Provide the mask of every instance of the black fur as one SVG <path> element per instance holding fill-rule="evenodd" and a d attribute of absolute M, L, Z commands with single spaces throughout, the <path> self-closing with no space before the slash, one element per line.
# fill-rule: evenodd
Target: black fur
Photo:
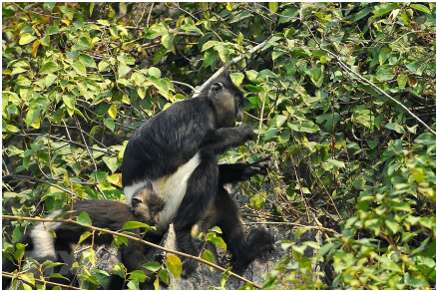
<path fill-rule="evenodd" d="M 155 223 L 151 217 L 157 213 L 147 213 L 143 214 L 126 204 L 114 201 L 100 200 L 79 200 L 74 203 L 71 211 L 62 214 L 62 217 L 76 215 L 82 212 L 87 212 L 91 219 L 93 226 L 108 229 L 114 231 L 119 231 L 127 221 L 139 221 L 151 224 Z M 53 237 L 54 241 L 55 257 L 37 257 L 36 259 L 41 262 L 48 260 L 65 262 L 66 266 L 56 268 L 53 272 L 60 272 L 70 280 L 57 280 L 58 283 L 69 284 L 75 285 L 74 275 L 69 264 L 73 261 L 72 252 L 72 245 L 78 243 L 81 235 L 88 228 L 75 224 L 63 223 L 53 229 L 55 236 Z M 121 261 L 126 267 L 128 272 L 141 268 L 146 261 L 145 256 L 147 252 L 147 248 L 142 244 L 136 241 L 129 240 L 127 246 L 124 245 L 120 247 L 119 252 Z M 162 208 L 162 201 L 152 195 L 143 199 L 151 211 L 160 211 Z M 93 244 L 97 245 L 110 244 L 114 236 L 105 233 L 95 234 Z M 116 275 L 112 275 L 108 289 L 122 289 L 125 281 Z M 27 244 L 26 251 L 34 251 L 35 245 L 30 234 L 28 232 L 21 243 Z M 17 268 L 14 263 L 4 257 L 3 262 L 3 271 L 12 271 Z M 3 289 L 7 288 L 11 283 L 10 279 L 3 277 Z M 155 231 L 151 231 L 156 236 L 160 237 L 162 234 Z M 89 243 L 92 238 L 88 238 L 84 243 Z M 138 233 L 138 231 L 132 230 L 130 231 Z M 148 234 L 151 238 L 153 234 Z"/>
<path fill-rule="evenodd" d="M 247 180 L 251 177 L 258 174 L 265 175 L 268 163 L 265 159 L 260 161 L 252 164 L 223 164 L 219 165 L 219 193 L 215 198 L 214 202 L 208 210 L 205 216 L 200 223 L 200 229 L 204 231 L 212 226 L 216 225 L 220 227 L 223 233 L 223 237 L 232 256 L 232 271 L 239 273 L 243 273 L 250 263 L 266 251 L 271 249 L 274 241 L 272 235 L 263 229 L 253 229 L 246 239 L 239 214 L 238 207 L 224 187 L 225 184 L 238 182 Z"/>
<path fill-rule="evenodd" d="M 254 137 L 253 131 L 248 126 L 233 127 L 240 112 L 239 108 L 242 101 L 241 92 L 233 85 L 227 73 L 217 79 L 196 98 L 188 99 L 174 104 L 169 108 L 144 123 L 134 134 L 129 141 L 124 154 L 122 169 L 123 186 L 127 187 L 144 180 L 152 181 L 173 174 L 179 167 L 187 162 L 198 153 L 200 154 L 200 163 L 189 178 L 186 193 L 173 220 L 175 230 L 177 246 L 181 251 L 196 255 L 197 253 L 192 242 L 191 229 L 205 214 L 207 209 L 213 204 L 218 192 L 219 181 L 217 155 L 229 148 L 237 146 Z M 184 274 L 187 275 L 194 269 L 193 262 L 184 262 Z M 233 217 L 237 217 L 237 210 L 224 209 L 223 212 Z"/>

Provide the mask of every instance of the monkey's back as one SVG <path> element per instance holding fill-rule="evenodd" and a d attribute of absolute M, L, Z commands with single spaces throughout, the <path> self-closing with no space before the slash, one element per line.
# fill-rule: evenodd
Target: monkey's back
<path fill-rule="evenodd" d="M 128 205 L 117 201 L 101 200 L 77 200 L 73 203 L 72 214 L 77 217 L 82 212 L 87 212 L 91 220 L 92 226 L 108 229 L 114 231 L 119 231 L 127 221 L 142 221 L 141 217 L 136 217 L 131 211 Z M 89 230 L 87 227 L 69 223 L 63 223 L 55 229 L 56 237 L 67 243 L 77 243 L 84 232 Z M 94 238 L 94 242 L 98 244 L 104 244 L 112 242 L 112 235 L 105 233 L 99 233 Z M 92 240 L 89 237 L 87 241 Z"/>

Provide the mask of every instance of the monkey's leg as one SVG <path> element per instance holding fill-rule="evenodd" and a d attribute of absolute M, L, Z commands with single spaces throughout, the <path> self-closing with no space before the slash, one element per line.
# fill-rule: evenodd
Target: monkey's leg
<path fill-rule="evenodd" d="M 241 273 L 246 269 L 251 262 L 263 252 L 271 248 L 272 247 L 273 239 L 271 235 L 264 230 L 260 229 L 253 230 L 247 240 L 245 237 L 242 224 L 239 215 L 238 207 L 229 194 L 224 188 L 220 187 L 220 193 L 216 196 L 215 203 L 215 209 L 217 225 L 222 229 L 224 239 L 232 256 L 232 266 L 234 272 Z"/>
<path fill-rule="evenodd" d="M 190 177 L 186 193 L 184 198 L 177 212 L 175 219 L 173 220 L 177 246 L 180 251 L 188 253 L 188 254 L 197 255 L 198 253 L 192 241 L 191 232 L 192 226 L 195 224 L 204 216 L 207 209 L 214 200 L 218 186 L 218 168 L 214 158 L 203 158 L 203 160 Z M 183 266 L 183 276 L 186 277 L 195 270 L 197 264 L 193 261 L 188 259 L 184 259 Z"/>
<path fill-rule="evenodd" d="M 252 128 L 245 126 L 239 126 L 241 127 L 221 128 L 213 131 L 206 136 L 203 143 L 201 147 L 203 151 L 210 153 L 217 154 L 223 153 L 225 151 L 230 148 L 238 146 L 255 137 L 255 135 Z"/>

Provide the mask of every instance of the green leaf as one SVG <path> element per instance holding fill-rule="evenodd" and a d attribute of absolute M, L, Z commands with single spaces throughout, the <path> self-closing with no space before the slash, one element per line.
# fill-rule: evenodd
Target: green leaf
<path fill-rule="evenodd" d="M 88 213 L 84 212 L 80 212 L 80 213 L 77 217 L 77 222 L 81 224 L 90 226 L 92 225 L 92 221 Z"/>
<path fill-rule="evenodd" d="M 80 75 L 82 76 L 86 76 L 87 74 L 86 68 L 79 60 L 75 60 L 72 65 L 73 69 Z"/>
<path fill-rule="evenodd" d="M 127 221 L 122 227 L 123 231 L 124 230 L 136 229 L 143 228 L 147 230 L 151 228 L 148 224 L 142 222 L 136 221 Z"/>
<path fill-rule="evenodd" d="M 79 60 L 84 66 L 92 68 L 97 68 L 97 66 L 93 58 L 87 55 L 85 55 L 81 54 L 80 56 L 79 54 Z"/>
<path fill-rule="evenodd" d="M 408 76 L 406 74 L 402 73 L 397 76 L 397 82 L 400 89 L 405 89 L 406 84 L 407 86 Z"/>
<path fill-rule="evenodd" d="M 385 128 L 392 130 L 400 134 L 403 134 L 405 131 L 403 127 L 399 124 L 395 122 L 390 122 L 385 125 Z"/>
<path fill-rule="evenodd" d="M 240 87 L 242 83 L 244 78 L 244 74 L 240 73 L 231 73 L 230 76 L 232 82 L 238 87 Z"/>
<path fill-rule="evenodd" d="M 414 3 L 416 4 L 410 4 L 410 7 L 414 8 L 414 9 L 422 12 L 427 14 L 431 14 L 431 10 L 426 6 L 422 4 Z"/>
<path fill-rule="evenodd" d="M 52 61 L 48 61 L 41 66 L 40 70 L 40 74 L 46 74 L 55 72 L 59 69 L 58 65 L 54 62 Z"/>
<path fill-rule="evenodd" d="M 80 37 L 78 42 L 76 46 L 77 50 L 87 50 L 91 48 L 92 46 L 90 38 L 86 35 L 84 35 Z"/>
<path fill-rule="evenodd" d="M 111 118 L 105 118 L 103 121 L 104 125 L 113 132 L 114 132 L 115 128 L 115 123 L 113 119 Z"/>
<path fill-rule="evenodd" d="M 41 120 L 41 115 L 42 111 L 41 108 L 37 107 L 38 108 L 33 108 L 31 107 L 28 111 L 26 115 L 26 119 L 25 120 L 26 124 L 28 127 L 32 127 L 38 129 L 40 128 Z"/>
<path fill-rule="evenodd" d="M 148 75 L 156 78 L 161 78 L 161 72 L 158 68 L 154 67 L 150 67 L 147 72 L 148 72 Z"/>
<path fill-rule="evenodd" d="M 279 24 L 286 23 L 292 20 L 298 16 L 299 10 L 297 7 L 293 6 L 286 8 L 285 10 L 280 13 Z"/>
<path fill-rule="evenodd" d="M 382 65 L 383 65 L 388 58 L 389 58 L 391 51 L 392 50 L 388 47 L 383 47 L 379 52 L 378 56 L 379 64 Z"/>
<path fill-rule="evenodd" d="M 202 48 L 202 52 L 203 52 L 209 49 L 218 45 L 220 45 L 223 43 L 216 41 L 208 41 L 204 44 L 203 44 Z"/>
<path fill-rule="evenodd" d="M 386 14 L 399 7 L 400 5 L 400 3 L 384 3 L 386 4 L 381 4 L 374 7 L 373 13 L 374 17 L 380 17 Z"/>
<path fill-rule="evenodd" d="M 28 44 L 32 42 L 36 39 L 36 37 L 28 33 L 25 33 L 21 35 L 19 41 L 19 45 L 24 45 Z"/>
<path fill-rule="evenodd" d="M 272 13 L 276 13 L 278 10 L 279 5 L 278 4 L 277 2 L 269 2 L 268 5 L 269 9 Z"/>
<path fill-rule="evenodd" d="M 25 245 L 21 243 L 17 243 L 15 246 L 14 257 L 16 261 L 21 261 L 23 259 L 25 252 Z"/>
<path fill-rule="evenodd" d="M 182 272 L 182 263 L 179 257 L 175 255 L 171 254 L 168 254 L 166 258 L 166 263 L 168 270 L 175 276 L 173 277 L 179 278 Z"/>
<path fill-rule="evenodd" d="M 111 118 L 115 120 L 117 116 L 118 110 L 118 106 L 116 104 L 112 104 L 109 108 L 108 110 L 108 114 Z"/>
<path fill-rule="evenodd" d="M 374 116 L 370 110 L 364 106 L 356 106 L 353 111 L 352 117 L 352 121 L 359 124 L 363 125 L 363 126 L 368 128 L 372 128 L 374 121 Z"/>
<path fill-rule="evenodd" d="M 216 248 L 221 249 L 224 251 L 228 250 L 227 249 L 227 246 L 224 240 L 220 237 L 215 235 L 209 238 L 208 237 L 208 241 L 212 243 Z"/>
<path fill-rule="evenodd" d="M 118 78 L 121 78 L 127 75 L 131 70 L 131 68 L 123 63 L 120 63 L 118 67 Z"/>
<path fill-rule="evenodd" d="M 144 271 L 138 270 L 133 270 L 135 271 L 130 272 L 129 279 L 138 282 L 146 282 L 144 281 L 148 278 L 147 277 Z"/>
<path fill-rule="evenodd" d="M 175 53 L 174 40 L 174 35 L 169 33 L 162 36 L 161 39 L 162 46 L 171 51 Z"/>
<path fill-rule="evenodd" d="M 160 269 L 158 273 L 159 279 L 167 285 L 169 285 L 170 281 L 169 275 L 167 271 L 163 269 Z"/>
<path fill-rule="evenodd" d="M 65 104 L 69 109 L 74 110 L 75 108 L 76 100 L 75 96 L 66 94 L 62 96 L 62 99 Z"/>
<path fill-rule="evenodd" d="M 104 61 L 100 61 L 98 65 L 98 71 L 101 72 L 108 71 L 110 68 L 110 64 L 108 62 Z"/>
<path fill-rule="evenodd" d="M 152 272 L 156 272 L 161 268 L 161 264 L 159 262 L 151 261 L 153 262 L 148 262 L 143 265 L 144 268 Z"/>
<path fill-rule="evenodd" d="M 364 18 L 371 12 L 371 8 L 367 6 L 355 14 L 353 15 L 352 20 L 354 22 L 356 22 Z"/>
<path fill-rule="evenodd" d="M 210 250 L 206 249 L 204 249 L 201 254 L 201 258 L 202 258 L 207 261 L 212 263 L 216 263 L 216 260 L 214 255 Z"/>
<path fill-rule="evenodd" d="M 401 229 L 400 225 L 396 222 L 390 219 L 386 219 L 388 220 L 385 220 L 385 223 L 387 227 L 391 230 L 393 234 L 395 234 Z"/>
<path fill-rule="evenodd" d="M 84 241 L 93 234 L 89 231 L 84 231 L 86 232 L 82 233 L 79 239 L 78 244 L 80 244 Z"/>
<path fill-rule="evenodd" d="M 255 209 L 261 209 L 264 205 L 266 201 L 266 194 L 265 192 L 261 192 L 256 194 L 251 197 L 249 203 L 250 207 L 254 208 Z"/>
<path fill-rule="evenodd" d="M 256 80 L 258 75 L 258 72 L 254 70 L 248 70 L 250 71 L 246 71 L 246 73 L 248 80 L 252 82 Z"/>
<path fill-rule="evenodd" d="M 112 173 L 115 173 L 119 166 L 118 159 L 115 157 L 106 156 L 102 158 L 107 167 L 109 168 Z"/>
<path fill-rule="evenodd" d="M 46 33 L 48 35 L 53 35 L 59 33 L 59 27 L 56 25 L 52 25 L 48 27 Z"/>
<path fill-rule="evenodd" d="M 288 122 L 288 127 L 294 131 L 301 132 L 311 133 L 315 133 L 319 131 L 319 127 L 312 121 L 310 120 L 300 120 L 296 121 Z"/>

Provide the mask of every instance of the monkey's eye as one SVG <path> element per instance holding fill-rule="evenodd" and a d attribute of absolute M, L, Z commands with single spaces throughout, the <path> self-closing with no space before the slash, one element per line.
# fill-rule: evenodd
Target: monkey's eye
<path fill-rule="evenodd" d="M 224 87 L 223 83 L 219 82 L 217 82 L 211 85 L 211 89 L 214 91 L 218 91 L 224 88 Z"/>
<path fill-rule="evenodd" d="M 141 199 L 138 197 L 133 197 L 132 200 L 132 207 L 136 207 L 140 204 L 143 203 L 142 199 Z"/>

